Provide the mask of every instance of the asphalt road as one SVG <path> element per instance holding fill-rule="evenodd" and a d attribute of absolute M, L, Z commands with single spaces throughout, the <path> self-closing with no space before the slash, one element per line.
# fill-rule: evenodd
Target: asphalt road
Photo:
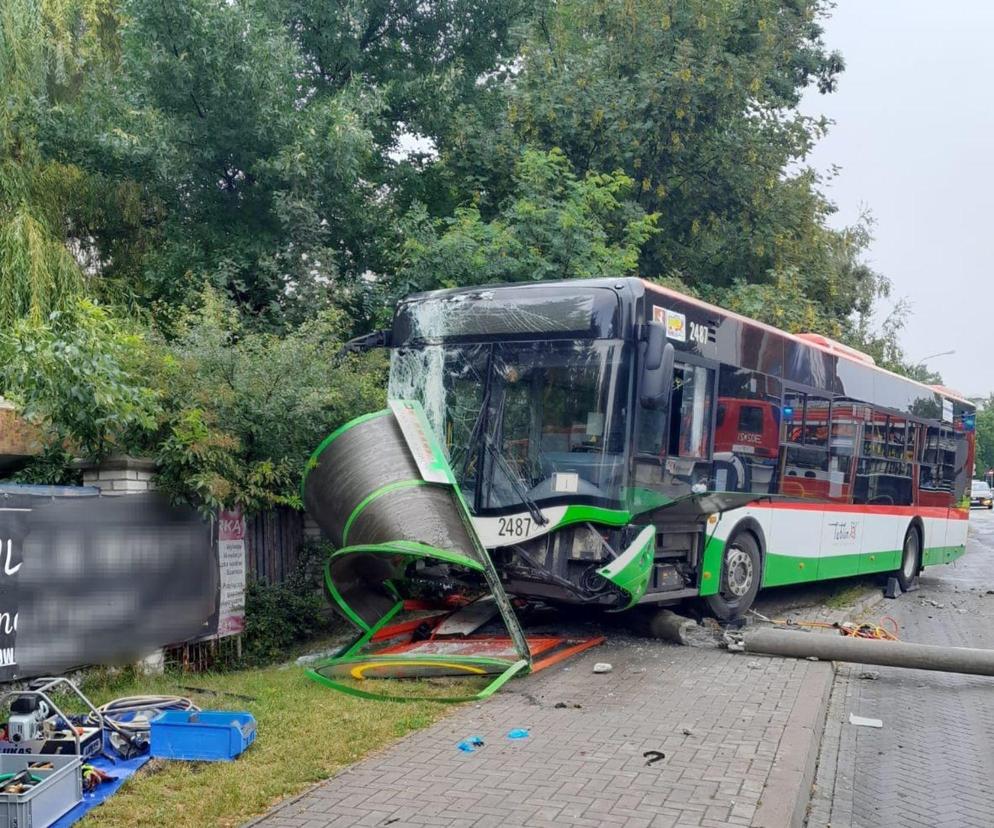
<path fill-rule="evenodd" d="M 989 826 L 994 824 L 994 678 L 868 666 L 853 665 L 840 667 L 833 688 L 808 826 Z M 967 554 L 954 564 L 927 569 L 920 580 L 920 590 L 878 605 L 874 612 L 892 616 L 900 626 L 900 637 L 907 641 L 938 645 L 994 648 L 994 512 L 976 510 L 972 515 Z M 858 727 L 849 723 L 849 713 L 882 720 L 883 728 Z"/>

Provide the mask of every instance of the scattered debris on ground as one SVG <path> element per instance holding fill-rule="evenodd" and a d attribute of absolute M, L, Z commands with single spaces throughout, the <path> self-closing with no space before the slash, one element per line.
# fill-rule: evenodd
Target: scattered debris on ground
<path fill-rule="evenodd" d="M 599 662 L 594 664 L 593 669 L 593 673 L 598 674 L 611 673 L 614 667 L 609 663 L 603 662 Z"/>
<path fill-rule="evenodd" d="M 883 724 L 882 720 L 878 719 L 859 716 L 851 713 L 849 715 L 849 720 L 850 724 L 857 726 L 877 728 L 882 728 Z"/>

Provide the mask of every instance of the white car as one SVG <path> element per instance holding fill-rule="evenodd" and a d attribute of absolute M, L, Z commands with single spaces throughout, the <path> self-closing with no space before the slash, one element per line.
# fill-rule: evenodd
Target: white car
<path fill-rule="evenodd" d="M 985 481 L 979 480 L 973 480 L 971 491 L 971 507 L 976 506 L 985 507 L 988 509 L 994 509 L 994 494 L 989 486 Z"/>

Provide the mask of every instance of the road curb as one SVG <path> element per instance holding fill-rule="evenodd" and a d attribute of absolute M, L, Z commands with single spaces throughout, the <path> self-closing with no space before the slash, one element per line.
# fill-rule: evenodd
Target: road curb
<path fill-rule="evenodd" d="M 800 828 L 804 825 L 811 800 L 821 742 L 824 731 L 836 670 L 835 662 L 812 662 L 799 690 L 798 699 L 790 715 L 778 747 L 773 766 L 752 823 L 753 828 Z M 869 590 L 849 607 L 837 612 L 837 622 L 861 617 L 884 600 L 883 592 L 878 587 Z"/>
<path fill-rule="evenodd" d="M 885 599 L 882 588 L 874 588 L 855 602 L 849 609 L 845 610 L 845 615 L 846 619 L 856 618 L 862 616 L 876 606 L 882 603 Z"/>
<path fill-rule="evenodd" d="M 752 821 L 753 828 L 800 828 L 804 823 L 816 770 L 819 746 L 824 728 L 830 694 L 835 672 L 832 664 L 827 662 L 812 663 L 799 689 L 797 701 L 789 716 L 759 805 Z"/>

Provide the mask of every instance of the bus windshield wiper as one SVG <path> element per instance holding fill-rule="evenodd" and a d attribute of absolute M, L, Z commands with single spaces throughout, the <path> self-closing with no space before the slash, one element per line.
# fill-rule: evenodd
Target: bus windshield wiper
<path fill-rule="evenodd" d="M 474 483 L 473 500 L 473 512 L 478 513 L 482 504 L 483 451 L 486 441 L 481 439 L 485 433 L 487 414 L 489 409 L 492 389 L 492 372 L 493 352 L 491 348 L 488 354 L 483 380 L 484 386 L 480 407 L 465 448 L 465 456 L 458 482 L 461 487 L 466 478 L 470 466 L 475 456 L 477 460 L 476 479 Z"/>
<path fill-rule="evenodd" d="M 465 454 L 459 478 L 460 486 L 465 480 L 470 466 L 475 456 L 477 460 L 477 477 L 474 489 L 474 512 L 479 513 L 482 507 L 483 486 L 486 485 L 484 455 L 489 455 L 493 463 L 500 467 L 531 516 L 538 526 L 545 526 L 549 521 L 529 494 L 520 478 L 502 454 L 494 445 L 487 428 L 488 414 L 491 404 L 493 384 L 493 374 L 492 367 L 493 357 L 492 352 L 488 358 L 484 380 L 484 388 L 479 412 L 475 420 L 465 448 Z M 503 414 L 507 391 L 501 395 L 493 420 L 492 433 L 501 433 L 503 426 Z"/>
<path fill-rule="evenodd" d="M 490 454 L 495 463 L 501 467 L 516 493 L 526 507 L 533 520 L 540 526 L 546 525 L 549 521 L 528 493 L 523 482 L 517 472 L 498 449 L 493 444 L 492 438 L 488 434 L 484 439 L 484 446 Z M 507 395 L 505 389 L 498 404 L 494 419 L 493 433 L 502 434 L 503 430 L 503 415 Z"/>

